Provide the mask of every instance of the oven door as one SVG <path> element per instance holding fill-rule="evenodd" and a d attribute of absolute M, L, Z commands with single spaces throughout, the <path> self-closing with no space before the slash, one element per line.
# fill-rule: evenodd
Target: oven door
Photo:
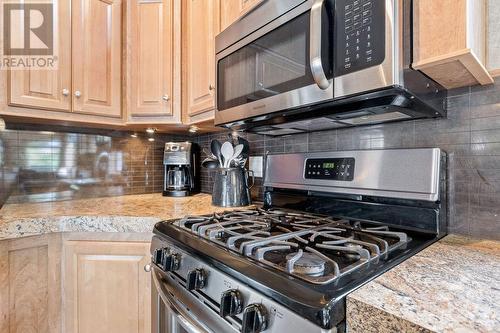
<path fill-rule="evenodd" d="M 333 98 L 333 3 L 329 0 L 308 0 L 233 44 L 229 41 L 224 41 L 228 46 L 216 54 L 217 67 L 216 96 L 217 106 L 215 121 L 216 125 L 228 124 L 286 109 L 294 108 L 329 100 Z M 249 15 L 246 20 L 251 19 L 267 9 L 265 3 L 256 12 Z M 273 1 L 266 3 L 271 7 Z M 224 39 L 224 33 L 219 38 Z"/>

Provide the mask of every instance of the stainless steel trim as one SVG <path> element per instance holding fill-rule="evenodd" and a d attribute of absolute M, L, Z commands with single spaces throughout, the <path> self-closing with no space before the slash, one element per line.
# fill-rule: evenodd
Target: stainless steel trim
<path fill-rule="evenodd" d="M 270 155 L 267 158 L 264 186 L 280 188 L 293 189 L 332 193 L 375 196 L 430 201 L 434 202 L 440 199 L 439 182 L 441 150 L 437 148 L 425 149 L 403 149 L 310 153 Z M 350 157 L 355 158 L 354 177 L 352 181 L 344 181 L 305 179 L 304 174 L 305 161 L 310 158 L 345 158 Z M 286 168 L 281 167 L 286 164 Z"/>
<path fill-rule="evenodd" d="M 305 2 L 312 1 L 310 0 L 288 0 L 284 1 L 280 0 L 264 0 L 237 20 L 237 23 L 232 24 L 216 36 L 215 41 L 215 52 L 218 53 L 252 33 L 285 14 L 291 10 Z M 235 1 L 233 0 L 225 0 L 228 1 Z"/>
<path fill-rule="evenodd" d="M 315 38 L 311 39 L 310 57 L 313 76 L 318 83 L 270 97 L 224 110 L 215 110 L 215 125 L 236 123 L 244 119 L 258 117 L 257 120 L 265 120 L 270 113 L 293 108 L 311 105 L 385 87 L 395 85 L 403 86 L 404 61 L 403 42 L 403 0 L 386 0 L 385 59 L 382 64 L 335 78 L 326 82 L 322 66 L 320 66 L 321 57 L 318 58 L 318 48 L 320 43 L 316 37 L 320 36 L 321 31 L 315 33 Z M 246 18 L 254 23 L 254 32 L 238 40 L 230 41 L 230 37 L 239 36 L 235 32 L 244 24 L 239 22 L 230 30 L 235 33 L 221 33 L 217 56 L 217 61 L 247 44 L 308 10 L 311 10 L 311 36 L 318 27 L 315 15 L 321 20 L 321 10 L 313 11 L 313 7 L 320 8 L 321 0 L 308 0 L 263 26 L 255 25 L 259 19 L 256 12 Z M 272 8 L 272 4 L 280 1 L 270 1 L 260 9 Z M 259 11 L 260 15 L 265 13 Z"/>
<path fill-rule="evenodd" d="M 321 34 L 322 30 L 322 9 L 324 0 L 315 0 L 313 5 L 312 5 L 310 17 L 310 66 L 313 77 L 316 83 L 321 89 L 325 90 L 330 86 L 330 82 L 327 78 L 323 68 L 322 60 L 321 56 L 322 52 L 322 44 L 321 46 L 322 38 Z"/>
<path fill-rule="evenodd" d="M 248 103 L 221 111 L 216 110 L 215 115 L 215 125 L 219 125 L 244 119 L 263 115 L 263 120 L 267 114 L 278 111 L 297 107 L 301 106 L 305 106 L 332 99 L 333 97 L 333 89 L 322 90 L 315 82 L 314 84 L 298 89 L 270 97 Z"/>
<path fill-rule="evenodd" d="M 178 322 L 183 328 L 188 333 L 204 333 L 205 331 L 200 330 L 200 329 L 187 320 L 182 316 L 179 314 L 177 314 L 176 319 Z"/>
<path fill-rule="evenodd" d="M 386 23 L 385 38 L 385 60 L 379 65 L 371 67 L 345 75 L 334 78 L 334 97 L 335 99 L 368 91 L 382 88 L 393 85 L 403 85 L 403 58 L 402 42 L 403 34 L 402 27 L 403 25 L 402 20 L 403 16 L 400 12 L 402 11 L 402 0 L 385 0 L 386 9 L 385 18 Z"/>
<path fill-rule="evenodd" d="M 294 90 L 227 109 L 223 110 L 216 110 L 215 115 L 215 125 L 219 125 L 232 122 L 243 119 L 262 115 L 266 115 L 273 112 L 316 103 L 332 99 L 334 96 L 333 89 L 322 90 L 315 82 L 307 86 Z M 303 1 L 293 1 L 300 4 L 268 24 L 239 40 L 231 42 L 226 35 L 226 30 L 217 37 L 221 44 L 216 55 L 216 63 L 227 56 L 277 28 L 290 20 L 311 10 L 313 4 L 313 0 Z M 261 7 L 247 18 L 255 18 L 259 12 L 274 4 L 277 6 L 280 1 L 269 1 L 267 4 Z M 218 100 L 219 89 L 215 89 L 215 100 Z M 217 87 L 219 78 L 216 74 L 216 85 Z M 334 80 L 330 80 L 330 85 L 333 81 Z"/>
<path fill-rule="evenodd" d="M 193 333 L 210 333 L 214 331 L 202 326 L 202 323 L 198 320 L 192 317 L 187 311 L 183 310 L 187 308 L 184 304 L 180 303 L 180 302 L 170 295 L 169 290 L 162 286 L 162 284 L 159 280 L 158 273 L 153 270 L 153 280 L 158 294 L 163 302 L 175 313 L 177 318 L 182 318 L 184 328 L 189 325 Z"/>

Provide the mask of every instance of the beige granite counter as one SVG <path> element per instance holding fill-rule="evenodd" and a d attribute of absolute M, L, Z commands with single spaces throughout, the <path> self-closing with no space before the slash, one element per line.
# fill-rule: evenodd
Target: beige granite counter
<path fill-rule="evenodd" d="M 456 236 L 448 236 L 352 293 L 347 297 L 347 322 L 352 332 L 500 332 L 500 242 L 473 240 Z M 150 233 L 155 223 L 161 220 L 223 211 L 228 209 L 211 206 L 211 196 L 204 194 L 183 198 L 167 198 L 159 194 L 144 194 L 57 202 L 22 204 L 7 204 L 0 209 L 0 240 L 58 232 L 117 232 Z"/>
<path fill-rule="evenodd" d="M 462 332 L 500 332 L 500 242 L 476 240 L 451 235 L 425 249 L 416 255 L 379 277 L 349 295 L 347 301 L 347 319 L 351 332 Z"/>
<path fill-rule="evenodd" d="M 211 196 L 206 194 L 199 194 L 194 196 L 178 198 L 164 197 L 160 194 L 144 194 L 142 195 L 133 195 L 41 203 L 7 204 L 0 209 L 0 240 L 43 234 L 53 232 L 78 232 L 82 231 L 89 232 L 95 231 L 100 232 L 152 232 L 154 224 L 159 221 L 167 219 L 179 218 L 188 215 L 197 215 L 223 211 L 228 209 L 211 205 Z"/>

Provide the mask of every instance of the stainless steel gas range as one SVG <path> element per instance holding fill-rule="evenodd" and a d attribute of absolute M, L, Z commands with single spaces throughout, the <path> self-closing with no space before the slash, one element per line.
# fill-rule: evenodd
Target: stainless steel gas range
<path fill-rule="evenodd" d="M 155 289 L 154 327 L 156 332 L 345 332 L 345 297 L 350 292 L 428 246 L 446 233 L 446 156 L 440 149 L 410 149 L 403 150 L 356 151 L 269 155 L 266 162 L 264 202 L 262 206 L 201 216 L 188 216 L 181 219 L 162 222 L 156 224 L 151 248 Z"/>

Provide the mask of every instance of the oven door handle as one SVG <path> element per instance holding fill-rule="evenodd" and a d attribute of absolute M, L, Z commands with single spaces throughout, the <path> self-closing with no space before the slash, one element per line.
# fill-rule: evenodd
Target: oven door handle
<path fill-rule="evenodd" d="M 193 319 L 177 304 L 178 302 L 175 298 L 171 296 L 167 288 L 163 286 L 158 275 L 160 274 L 154 270 L 156 269 L 154 267 L 152 273 L 153 281 L 158 293 L 162 299 L 174 313 L 179 324 L 189 333 L 210 333 L 204 329 L 199 326 L 194 319 Z"/>
<path fill-rule="evenodd" d="M 327 89 L 330 85 L 330 83 L 326 76 L 323 66 L 321 57 L 322 53 L 322 11 L 324 0 L 315 0 L 311 8 L 310 19 L 310 66 L 313 78 L 317 85 L 323 90 Z"/>

